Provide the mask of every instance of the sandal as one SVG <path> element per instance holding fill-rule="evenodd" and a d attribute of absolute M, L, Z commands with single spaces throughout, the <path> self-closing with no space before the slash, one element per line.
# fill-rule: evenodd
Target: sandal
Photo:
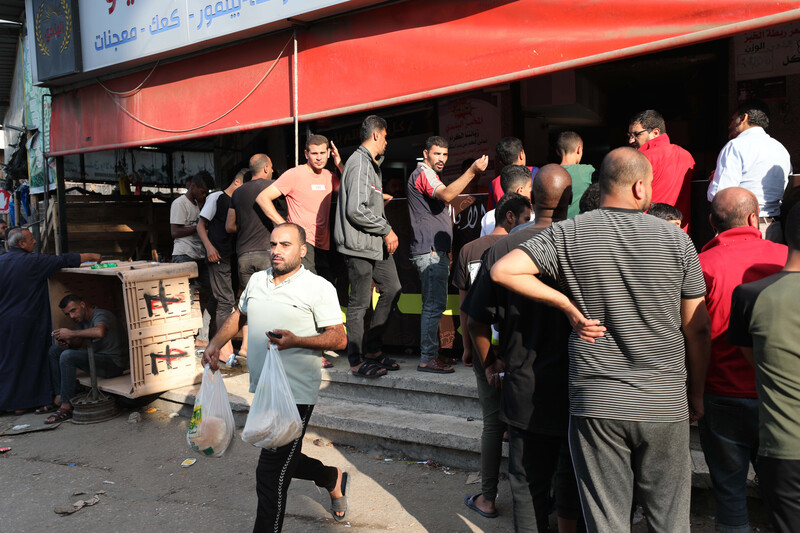
<path fill-rule="evenodd" d="M 331 497 L 331 506 L 330 511 L 334 519 L 338 522 L 343 522 L 347 517 L 349 508 L 347 496 L 348 482 L 348 475 L 347 471 L 342 473 L 341 487 L 342 497 L 338 498 Z M 338 512 L 344 513 L 341 516 L 336 514 Z"/>
<path fill-rule="evenodd" d="M 328 359 L 324 357 L 322 357 L 321 367 L 324 368 L 333 368 L 334 365 Z"/>
<path fill-rule="evenodd" d="M 390 371 L 396 371 L 400 369 L 399 365 L 395 360 L 388 357 L 381 352 L 374 357 L 369 357 L 365 356 L 365 360 L 371 361 L 386 369 Z"/>
<path fill-rule="evenodd" d="M 51 424 L 63 422 L 73 417 L 73 413 L 71 409 L 69 410 L 63 410 L 59 408 L 56 412 L 51 415 L 51 416 L 44 420 L 44 424 L 49 425 Z"/>
<path fill-rule="evenodd" d="M 54 404 L 50 404 L 46 405 L 35 410 L 34 413 L 37 414 L 48 414 L 57 411 L 58 407 Z"/>
<path fill-rule="evenodd" d="M 467 507 L 476 512 L 482 516 L 486 518 L 495 518 L 499 516 L 499 512 L 497 511 L 490 513 L 483 511 L 475 504 L 475 498 L 481 494 L 476 494 L 474 495 L 466 495 L 464 499 L 464 503 Z"/>
<path fill-rule="evenodd" d="M 421 372 L 425 372 L 441 374 L 447 374 L 455 372 L 455 369 L 448 365 L 443 363 L 437 359 L 433 359 L 427 362 L 427 366 L 418 365 L 417 370 Z"/>
<path fill-rule="evenodd" d="M 387 372 L 385 368 L 374 362 L 368 359 L 365 359 L 358 369 L 352 372 L 353 375 L 368 378 L 377 378 L 386 375 Z"/>

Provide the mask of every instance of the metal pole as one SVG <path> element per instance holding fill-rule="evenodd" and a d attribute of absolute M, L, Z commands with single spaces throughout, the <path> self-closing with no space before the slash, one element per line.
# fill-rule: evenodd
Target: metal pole
<path fill-rule="evenodd" d="M 44 98 L 50 96 L 49 94 L 42 94 L 41 101 L 41 112 L 42 122 L 40 135 L 42 136 L 41 140 L 44 166 L 43 208 L 44 212 L 44 217 L 40 213 L 41 225 L 41 233 L 45 239 L 48 233 L 48 222 L 47 218 L 48 214 L 49 196 L 49 190 L 50 176 L 47 152 L 48 147 L 46 144 L 46 135 L 44 129 L 45 125 L 44 104 Z"/>
<path fill-rule="evenodd" d="M 64 166 L 63 155 L 56 157 L 56 171 L 57 193 L 58 208 L 57 212 L 58 218 L 59 236 L 61 243 L 61 252 L 66 254 L 69 250 L 68 243 L 67 223 L 66 216 L 67 212 L 66 205 L 64 175 Z"/>
<path fill-rule="evenodd" d="M 295 154 L 294 161 L 295 166 L 299 166 L 299 123 L 298 100 L 298 63 L 297 59 L 298 49 L 297 30 L 295 26 L 293 29 L 293 43 L 294 47 L 293 52 L 293 110 L 294 132 L 294 150 Z"/>

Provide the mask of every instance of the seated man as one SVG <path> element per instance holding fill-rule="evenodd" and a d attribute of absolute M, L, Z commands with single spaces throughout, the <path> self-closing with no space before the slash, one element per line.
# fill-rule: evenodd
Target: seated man
<path fill-rule="evenodd" d="M 92 340 L 97 377 L 109 378 L 121 375 L 128 366 L 127 351 L 125 347 L 124 330 L 114 315 L 109 311 L 91 306 L 79 296 L 72 294 L 64 297 L 58 305 L 64 314 L 78 324 L 76 329 L 60 328 L 51 332 L 57 342 L 49 350 L 52 387 L 60 387 L 60 393 L 56 397 L 54 404 L 61 406 L 43 423 L 50 424 L 63 421 L 71 418 L 73 408 L 70 402 L 75 394 L 76 382 L 76 368 L 89 372 L 88 350 L 84 349 L 85 341 Z M 43 408 L 36 412 L 46 412 L 51 409 Z"/>

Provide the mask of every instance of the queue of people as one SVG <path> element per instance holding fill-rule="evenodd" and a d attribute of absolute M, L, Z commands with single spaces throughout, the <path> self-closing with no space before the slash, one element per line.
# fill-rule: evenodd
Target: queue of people
<path fill-rule="evenodd" d="M 583 141 L 576 132 L 562 132 L 555 145 L 561 163 L 530 167 L 521 140 L 509 136 L 498 143 L 496 159 L 505 165 L 490 187 L 490 206 L 480 238 L 464 246 L 455 261 L 452 283 L 459 291 L 464 339 L 463 365 L 473 367 L 483 414 L 481 492 L 465 496 L 464 505 L 486 518 L 495 518 L 502 442 L 507 431 L 514 525 L 517 531 L 547 531 L 553 486 L 560 531 L 615 531 L 629 528 L 634 496 L 655 531 L 689 531 L 691 471 L 688 424 L 697 420 L 717 502 L 717 530 L 747 531 L 746 481 L 749 464 L 755 464 L 776 527 L 781 531 L 800 530 L 800 377 L 797 315 L 789 311 L 799 300 L 800 208 L 792 209 L 784 229 L 777 218 L 791 168 L 788 152 L 765 132 L 770 120 L 763 104 L 748 101 L 733 113 L 730 142 L 721 150 L 708 190 L 715 238 L 698 255 L 688 234 L 690 230 L 689 187 L 696 166 L 690 152 L 670 142 L 663 117 L 652 109 L 637 114 L 629 121 L 628 146 L 609 151 L 598 169 L 582 163 Z M 269 344 L 278 346 L 305 429 L 318 397 L 325 350 L 345 350 L 351 375 L 373 380 L 401 367 L 383 351 L 383 338 L 402 289 L 393 255 L 400 242 L 383 209 L 392 196 L 385 193 L 381 167 L 389 133 L 385 119 L 371 114 L 361 123 L 360 145 L 344 164 L 334 144 L 322 135 L 308 136 L 304 163 L 275 179 L 268 155 L 256 153 L 223 190 L 208 195 L 208 176 L 196 174 L 170 208 L 174 262 L 195 261 L 200 269 L 200 286 L 210 292 L 208 315 L 216 317 L 216 334 L 205 328 L 198 337 L 204 364 L 235 366 L 246 356 L 253 391 Z M 109 376 L 125 369 L 115 349 L 119 327 L 103 312 L 77 296 L 65 298 L 59 306 L 79 327 L 51 332 L 57 345 L 48 346 L 45 279 L 59 268 L 99 259 L 95 254 L 35 255 L 29 230 L 8 231 L 9 253 L 0 258 L 0 265 L 15 273 L 0 280 L 0 308 L 10 319 L 1 322 L 0 410 L 16 410 L 38 405 L 52 423 L 70 418 L 75 370 L 86 360 L 76 341 L 91 339 Z M 461 175 L 446 185 L 440 177 L 448 159 L 448 140 L 432 135 L 405 185 L 411 226 L 410 258 L 421 282 L 420 355 L 417 371 L 441 374 L 454 373 L 454 362 L 440 356 L 438 326 L 446 305 L 454 232 L 448 205 L 489 167 L 487 154 L 462 167 Z M 346 519 L 348 473 L 302 455 L 302 437 L 283 447 L 262 451 L 257 468 L 257 530 L 281 528 L 290 478 L 310 479 L 330 492 L 332 516 L 338 521 Z M 332 266 L 334 250 L 345 259 L 348 285 L 345 331 Z M 49 349 L 50 358 L 22 365 L 19 356 Z M 364 320 L 374 284 L 380 293 L 368 324 Z M 230 341 L 242 329 L 244 342 L 237 354 Z M 48 378 L 52 385 L 46 392 L 30 384 Z"/>

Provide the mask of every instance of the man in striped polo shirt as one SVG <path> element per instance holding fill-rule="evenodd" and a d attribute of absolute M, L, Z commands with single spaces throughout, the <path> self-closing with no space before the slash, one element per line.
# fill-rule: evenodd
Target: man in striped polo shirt
<path fill-rule="evenodd" d="M 608 153 L 600 167 L 601 208 L 552 226 L 506 255 L 492 268 L 492 280 L 510 289 L 564 311 L 574 330 L 569 339 L 570 420 L 569 439 L 585 518 L 590 531 L 628 531 L 634 489 L 652 528 L 656 531 L 689 531 L 691 468 L 689 449 L 689 424 L 703 415 L 703 388 L 710 344 L 709 319 L 704 300 L 705 284 L 695 248 L 686 234 L 669 222 L 642 214 L 651 201 L 652 167 L 642 154 L 626 146 Z M 557 281 L 562 293 L 537 279 L 538 274 Z"/>

